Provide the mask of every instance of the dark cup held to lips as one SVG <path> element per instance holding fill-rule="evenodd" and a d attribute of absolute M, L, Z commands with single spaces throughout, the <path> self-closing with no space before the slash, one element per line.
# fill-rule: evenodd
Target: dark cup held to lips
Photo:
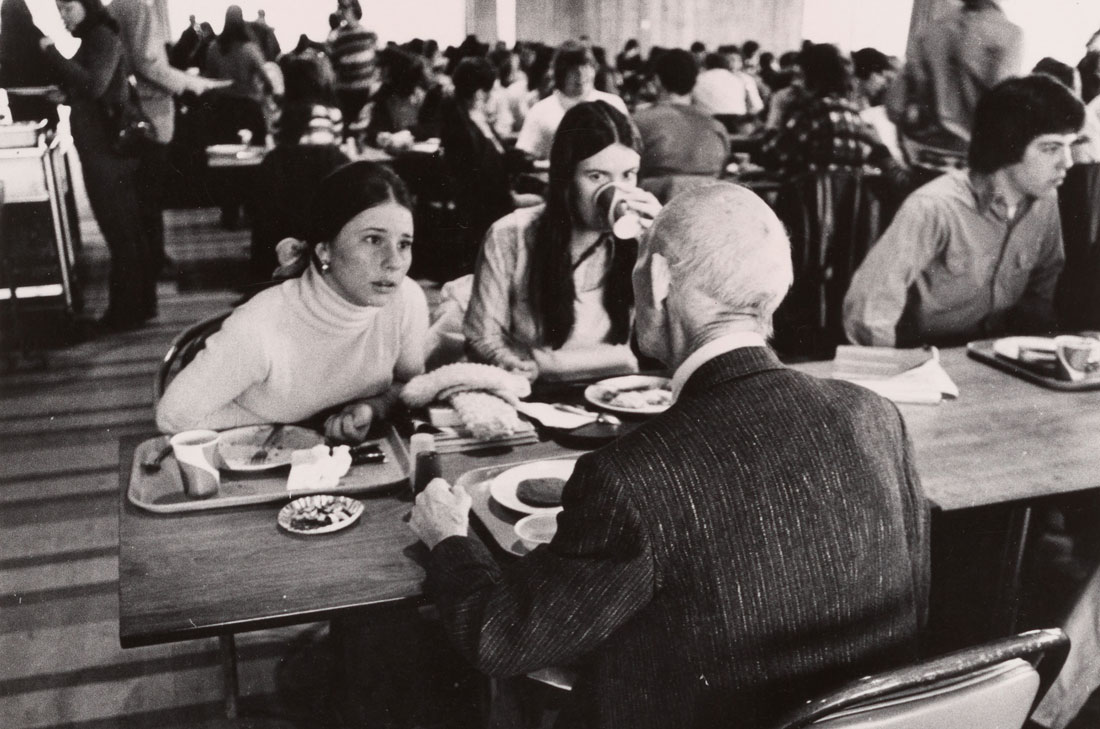
<path fill-rule="evenodd" d="M 639 213 L 632 208 L 615 185 L 609 183 L 598 190 L 594 197 L 596 209 L 601 219 L 606 221 L 607 225 L 616 238 L 623 240 L 628 240 L 636 238 L 642 233 L 644 227 Z"/>

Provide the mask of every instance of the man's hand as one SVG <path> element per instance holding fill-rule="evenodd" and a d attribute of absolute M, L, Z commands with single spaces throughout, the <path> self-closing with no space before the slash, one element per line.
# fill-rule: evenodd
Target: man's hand
<path fill-rule="evenodd" d="M 325 423 L 325 434 L 328 439 L 340 442 L 356 444 L 363 442 L 366 438 L 371 426 L 374 415 L 373 407 L 364 401 L 347 404 L 339 413 L 329 416 Z"/>
<path fill-rule="evenodd" d="M 416 502 L 411 514 L 409 525 L 413 532 L 431 549 L 446 538 L 453 536 L 467 536 L 472 499 L 464 488 L 451 486 L 445 479 L 438 478 L 431 481 L 428 485 L 416 498 Z"/>

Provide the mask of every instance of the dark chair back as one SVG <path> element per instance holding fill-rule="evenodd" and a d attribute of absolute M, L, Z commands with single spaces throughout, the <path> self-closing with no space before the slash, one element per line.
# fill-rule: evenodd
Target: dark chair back
<path fill-rule="evenodd" d="M 207 338 L 220 329 L 221 325 L 232 312 L 227 311 L 199 322 L 187 328 L 173 340 L 158 367 L 154 381 L 154 406 L 159 402 L 171 378 L 186 366 L 204 346 Z"/>
<path fill-rule="evenodd" d="M 1055 304 L 1060 326 L 1063 330 L 1100 330 L 1100 225 L 1100 164 L 1085 164 L 1072 167 L 1059 191 L 1059 202 L 1066 259 L 1065 265 L 1055 293 Z"/>
<path fill-rule="evenodd" d="M 916 729 L 1020 729 L 1029 714 L 1043 697 L 1061 669 L 1069 649 L 1069 640 L 1060 629 L 1032 631 L 996 640 L 902 668 L 858 679 L 828 694 L 807 702 L 775 725 L 772 729 L 798 729 L 812 725 L 817 729 Z"/>
<path fill-rule="evenodd" d="M 879 177 L 859 169 L 838 168 L 810 171 L 787 182 L 778 191 L 774 208 L 790 234 L 795 282 L 775 316 L 775 347 L 782 354 L 790 356 L 831 357 L 838 344 L 845 342 L 842 319 L 843 300 L 853 274 L 882 229 L 882 197 L 877 188 Z"/>

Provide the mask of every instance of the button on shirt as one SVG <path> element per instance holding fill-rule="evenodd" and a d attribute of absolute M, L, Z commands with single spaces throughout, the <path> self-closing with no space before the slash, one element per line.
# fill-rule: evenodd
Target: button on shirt
<path fill-rule="evenodd" d="M 957 343 L 969 339 L 1032 331 L 1050 331 L 1054 326 L 1053 293 L 1064 262 L 1062 236 L 1056 192 L 1021 201 L 1015 211 L 1010 211 L 989 177 L 958 170 L 947 173 L 919 189 L 906 200 L 887 231 L 868 254 L 854 276 L 844 302 L 844 326 L 849 339 L 858 344 L 885 346 L 913 345 L 921 343 Z"/>

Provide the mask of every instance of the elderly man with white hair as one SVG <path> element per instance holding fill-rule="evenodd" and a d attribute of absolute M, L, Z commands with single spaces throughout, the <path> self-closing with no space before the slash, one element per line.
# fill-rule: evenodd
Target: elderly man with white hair
<path fill-rule="evenodd" d="M 914 659 L 926 612 L 928 561 L 927 513 L 903 421 L 892 404 L 853 384 L 813 378 L 783 366 L 765 344 L 773 314 L 792 281 L 789 245 L 782 226 L 768 206 L 746 189 L 720 182 L 674 198 L 658 216 L 641 248 L 634 273 L 637 338 L 641 349 L 675 369 L 673 407 L 598 451 L 581 456 L 566 486 L 555 539 L 516 562 L 500 566 L 468 529 L 469 496 L 437 479 L 417 498 L 410 525 L 430 549 L 427 584 L 455 646 L 484 673 L 515 676 L 548 665 L 574 664 L 579 676 L 558 725 L 644 728 L 655 727 L 767 726 L 781 713 L 839 682 Z"/>

